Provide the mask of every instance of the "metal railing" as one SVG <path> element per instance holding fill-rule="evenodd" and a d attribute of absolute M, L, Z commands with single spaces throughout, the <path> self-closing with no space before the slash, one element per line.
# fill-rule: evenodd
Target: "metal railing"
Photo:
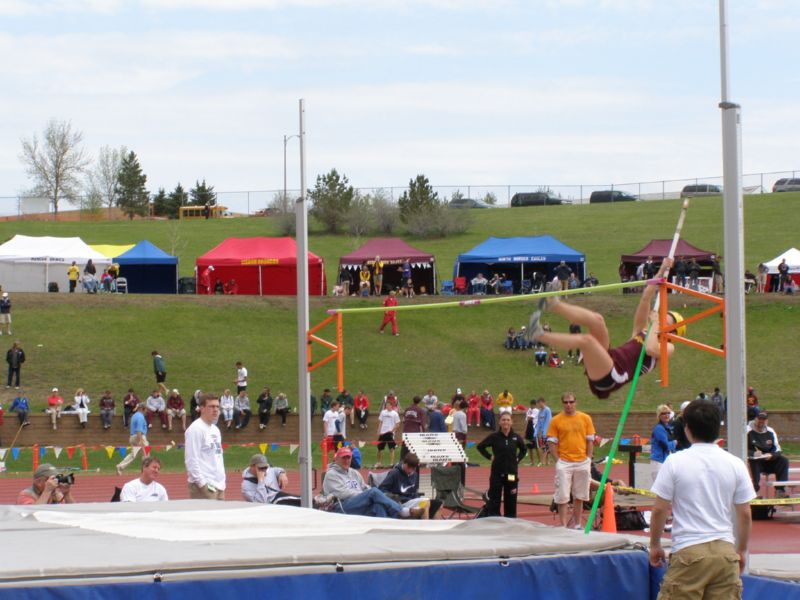
<path fill-rule="evenodd" d="M 508 206 L 516 193 L 547 191 L 564 202 L 571 204 L 588 204 L 593 191 L 618 190 L 644 201 L 674 199 L 680 197 L 681 190 L 687 185 L 706 184 L 722 186 L 722 176 L 647 181 L 626 183 L 495 185 L 438 185 L 432 187 L 441 199 L 448 200 L 457 194 L 466 198 L 485 199 L 491 194 L 497 206 Z M 251 191 L 226 191 L 217 193 L 217 203 L 226 207 L 231 214 L 256 215 L 269 208 L 275 199 L 283 194 L 282 189 Z M 52 205 L 47 199 L 24 196 L 0 196 L 0 218 L 52 219 Z M 742 175 L 744 194 L 756 194 L 771 192 L 776 180 L 797 177 L 798 170 L 779 171 L 747 174 Z M 84 198 L 79 198 L 74 204 L 62 199 L 58 208 L 64 219 L 81 220 L 101 218 L 107 207 L 89 207 Z M 379 191 L 390 200 L 396 202 L 408 186 L 388 186 L 381 188 L 355 188 L 362 194 L 374 194 Z M 288 197 L 293 198 L 299 197 L 300 190 L 288 190 Z"/>

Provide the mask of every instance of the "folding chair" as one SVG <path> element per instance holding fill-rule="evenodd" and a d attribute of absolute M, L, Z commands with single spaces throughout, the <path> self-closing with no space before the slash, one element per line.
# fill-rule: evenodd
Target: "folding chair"
<path fill-rule="evenodd" d="M 514 284 L 512 280 L 504 280 L 502 284 L 503 292 L 503 294 L 513 294 L 514 292 Z"/>
<path fill-rule="evenodd" d="M 448 519 L 455 518 L 473 519 L 484 511 L 487 499 L 486 494 L 464 486 L 461 482 L 461 470 L 458 464 L 444 467 L 436 466 L 431 467 L 431 480 L 435 498 L 442 501 L 442 517 Z M 465 503 L 465 492 L 470 492 L 481 499 L 481 506 L 473 506 Z"/>
<path fill-rule="evenodd" d="M 386 477 L 390 471 L 379 472 L 375 472 L 369 471 L 368 474 L 367 482 L 370 487 L 379 487 Z"/>
<path fill-rule="evenodd" d="M 520 292 L 522 294 L 527 294 L 531 293 L 532 289 L 532 284 L 531 280 L 527 279 L 523 279 L 521 283 L 521 287 Z"/>
<path fill-rule="evenodd" d="M 441 295 L 454 295 L 454 282 L 451 280 L 444 280 L 442 282 Z"/>
<path fill-rule="evenodd" d="M 123 293 L 127 294 L 128 292 L 127 283 L 127 279 L 123 277 L 118 277 L 116 281 L 116 293 Z"/>
<path fill-rule="evenodd" d="M 454 289 L 456 294 L 468 294 L 467 282 L 466 277 L 456 277 L 454 281 Z"/>

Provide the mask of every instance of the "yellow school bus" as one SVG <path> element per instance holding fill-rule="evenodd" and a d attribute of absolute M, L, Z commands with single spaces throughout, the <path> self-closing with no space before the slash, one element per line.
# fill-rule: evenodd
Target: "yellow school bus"
<path fill-rule="evenodd" d="M 227 207 L 219 205 L 210 206 L 208 216 L 206 216 L 206 207 L 203 205 L 183 206 L 179 207 L 179 219 L 194 219 L 217 218 L 222 218 L 227 211 Z"/>

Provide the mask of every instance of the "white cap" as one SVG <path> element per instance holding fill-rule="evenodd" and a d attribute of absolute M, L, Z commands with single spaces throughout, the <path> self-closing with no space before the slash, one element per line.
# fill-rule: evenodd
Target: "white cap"
<path fill-rule="evenodd" d="M 53 392 L 57 392 L 59 391 L 58 388 L 54 387 L 51 391 Z"/>
<path fill-rule="evenodd" d="M 456 392 L 457 394 L 461 394 L 462 392 L 461 388 L 457 388 Z"/>
<path fill-rule="evenodd" d="M 7 298 L 8 297 L 8 293 L 7 292 L 3 292 L 2 295 L 3 298 Z"/>
<path fill-rule="evenodd" d="M 681 413 L 690 403 L 690 401 L 685 401 L 681 404 L 680 409 Z"/>
<path fill-rule="evenodd" d="M 172 393 L 179 394 L 179 392 L 177 388 L 175 388 L 171 391 L 174 392 Z"/>

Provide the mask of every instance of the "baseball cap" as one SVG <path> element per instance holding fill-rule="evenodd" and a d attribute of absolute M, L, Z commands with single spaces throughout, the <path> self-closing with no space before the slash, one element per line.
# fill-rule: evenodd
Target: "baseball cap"
<path fill-rule="evenodd" d="M 34 479 L 42 477 L 48 478 L 54 476 L 58 474 L 58 470 L 52 465 L 48 463 L 43 463 L 36 469 L 33 475 Z"/>
<path fill-rule="evenodd" d="M 3 298 L 7 298 L 8 297 L 8 293 L 7 292 L 3 292 L 2 295 Z"/>
<path fill-rule="evenodd" d="M 250 461 L 250 465 L 253 465 L 259 467 L 268 466 L 268 462 L 266 458 L 263 454 L 256 454 L 251 457 Z"/>
<path fill-rule="evenodd" d="M 681 413 L 690 403 L 690 401 L 685 401 L 681 404 L 680 409 Z"/>
<path fill-rule="evenodd" d="M 57 387 L 53 387 L 51 391 L 53 392 L 57 392 L 59 391 Z"/>
<path fill-rule="evenodd" d="M 768 419 L 768 413 L 764 411 L 760 412 L 759 412 L 756 418 L 759 419 L 764 420 Z"/>
<path fill-rule="evenodd" d="M 462 392 L 461 388 L 457 388 L 456 392 L 457 394 L 461 394 Z"/>
<path fill-rule="evenodd" d="M 352 450 L 348 447 L 341 447 L 336 453 L 334 458 L 348 457 L 352 457 Z"/>

